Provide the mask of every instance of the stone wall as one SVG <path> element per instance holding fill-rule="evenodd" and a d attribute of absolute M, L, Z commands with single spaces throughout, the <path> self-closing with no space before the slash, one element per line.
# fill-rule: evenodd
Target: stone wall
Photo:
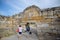
<path fill-rule="evenodd" d="M 37 33 L 40 40 L 60 40 L 60 16 L 59 18 L 55 18 L 53 22 L 47 23 L 37 23 Z"/>

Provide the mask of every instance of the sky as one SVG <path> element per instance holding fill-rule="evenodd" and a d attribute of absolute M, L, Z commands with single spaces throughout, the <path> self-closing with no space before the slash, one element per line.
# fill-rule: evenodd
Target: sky
<path fill-rule="evenodd" d="M 26 8 L 32 5 L 36 5 L 37 6 L 41 9 L 54 7 L 60 6 L 60 0 L 0 0 L 0 15 L 11 16 L 20 12 L 21 12 Z"/>

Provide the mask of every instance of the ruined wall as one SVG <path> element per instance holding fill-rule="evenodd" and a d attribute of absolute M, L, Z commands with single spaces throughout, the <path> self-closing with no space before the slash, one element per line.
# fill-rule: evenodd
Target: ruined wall
<path fill-rule="evenodd" d="M 59 17 L 60 13 L 60 7 L 55 7 L 57 8 L 46 9 L 41 11 L 42 15 L 45 19 L 45 21 L 43 22 L 37 23 L 37 34 L 40 40 L 60 40 L 60 36 L 59 38 L 60 34 L 60 15 Z"/>

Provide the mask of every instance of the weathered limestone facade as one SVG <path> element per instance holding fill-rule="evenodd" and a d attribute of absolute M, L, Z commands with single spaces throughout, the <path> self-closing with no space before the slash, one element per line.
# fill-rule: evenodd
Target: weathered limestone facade
<path fill-rule="evenodd" d="M 12 16 L 8 18 L 9 17 L 5 17 L 5 19 L 4 19 L 1 17 L 0 16 L 1 19 L 0 20 L 3 19 L 2 21 L 8 22 L 7 23 L 7 25 L 5 26 L 12 27 L 18 25 L 22 23 L 27 23 L 25 22 L 34 23 L 38 22 L 37 23 L 39 22 L 42 23 L 40 22 L 45 23 L 49 23 L 55 20 L 55 18 L 60 17 L 60 7 L 56 7 L 44 9 L 43 10 L 38 7 L 34 5 L 33 5 L 29 7 L 28 7 L 24 10 L 22 10 L 24 11 L 20 13 Z M 2 22 L 0 22 L 0 23 L 1 23 Z"/>
<path fill-rule="evenodd" d="M 57 36 L 56 35 L 60 34 L 59 32 L 60 32 L 59 29 L 60 24 L 59 23 L 60 23 L 60 22 L 58 23 L 58 22 L 55 23 L 55 20 L 57 20 L 58 17 L 60 17 L 60 7 L 53 7 L 53 8 L 44 9 L 44 10 L 39 9 L 38 7 L 33 5 L 33 6 L 31 6 L 27 8 L 23 11 L 23 14 L 21 18 L 21 21 L 23 23 L 29 22 L 29 23 L 35 23 L 36 24 L 36 26 L 34 26 L 36 29 L 35 31 L 37 32 L 37 34 L 40 40 L 56 40 L 57 39 Z M 59 24 L 59 26 L 57 27 L 57 24 Z M 56 24 L 54 25 L 54 23 Z M 56 29 L 56 28 L 58 28 Z M 58 31 L 57 30 L 58 30 Z M 50 36 L 49 36 L 50 35 Z"/>
<path fill-rule="evenodd" d="M 41 10 L 37 7 L 36 6 L 32 6 L 27 8 L 23 11 L 24 13 L 24 18 L 22 20 L 25 22 L 37 22 L 43 19 L 44 18 L 40 16 L 41 11 L 40 13 Z"/>
<path fill-rule="evenodd" d="M 26 8 L 20 15 L 20 21 L 23 22 L 52 22 L 54 18 L 59 17 L 60 17 L 60 7 L 56 7 L 44 9 L 43 10 L 34 5 L 31 6 Z M 17 16 L 18 16 L 18 15 L 17 14 Z"/>
<path fill-rule="evenodd" d="M 54 40 L 54 35 L 57 35 L 59 33 L 60 35 L 60 21 L 56 21 L 58 17 L 60 20 L 60 7 L 56 7 L 44 9 L 43 10 L 38 7 L 34 5 L 33 5 L 29 7 L 28 7 L 22 12 L 18 14 L 14 15 L 10 17 L 6 17 L 0 16 L 0 29 L 1 27 L 5 28 L 6 26 L 6 28 L 11 27 L 12 29 L 16 27 L 18 27 L 16 26 L 22 24 L 24 27 L 27 22 L 32 23 L 32 25 L 30 24 L 32 28 L 34 27 L 36 28 L 34 28 L 37 33 L 36 33 L 38 36 L 40 40 L 47 40 Z M 51 34 L 52 35 L 52 36 L 51 36 L 48 36 Z M 52 38 L 52 37 L 53 36 L 53 38 L 53 39 Z M 57 26 L 57 24 L 58 24 L 58 25 Z M 15 30 L 16 30 L 16 29 L 15 28 Z"/>
<path fill-rule="evenodd" d="M 4 21 L 9 22 L 7 24 L 11 23 L 10 24 L 12 25 L 13 24 L 17 25 L 21 23 L 31 22 L 35 23 L 33 22 L 45 22 L 46 23 L 54 21 L 55 18 L 60 17 L 60 7 L 56 7 L 44 9 L 43 10 L 38 7 L 34 5 L 33 5 L 29 7 L 28 7 L 22 12 L 18 14 L 14 15 L 13 16 L 8 18 L 9 17 L 1 17 L 0 15 L 0 21 Z"/>

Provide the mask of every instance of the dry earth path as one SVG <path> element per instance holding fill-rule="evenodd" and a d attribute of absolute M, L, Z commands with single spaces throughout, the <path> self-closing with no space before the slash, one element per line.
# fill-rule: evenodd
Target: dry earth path
<path fill-rule="evenodd" d="M 38 38 L 34 33 L 30 34 L 27 32 L 26 32 L 21 35 L 15 34 L 17 35 L 13 35 L 9 37 L 2 38 L 1 40 L 38 40 Z"/>

